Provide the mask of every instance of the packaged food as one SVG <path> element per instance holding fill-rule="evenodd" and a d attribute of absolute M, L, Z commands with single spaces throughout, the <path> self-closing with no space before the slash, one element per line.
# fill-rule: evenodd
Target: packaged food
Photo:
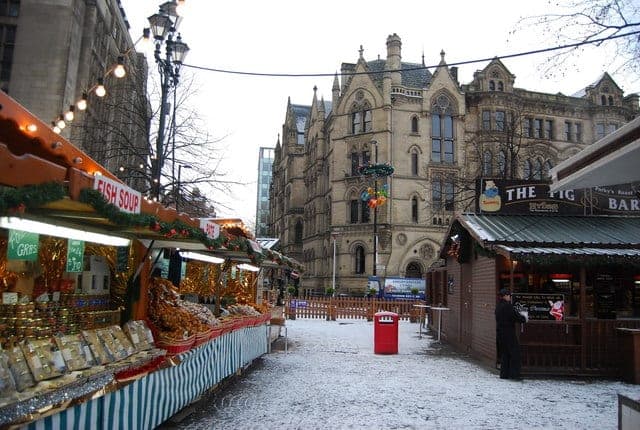
<path fill-rule="evenodd" d="M 97 329 L 96 332 L 98 337 L 101 342 L 104 349 L 106 351 L 113 357 L 113 361 L 118 361 L 128 357 L 128 355 L 125 348 L 113 334 L 109 328 L 104 328 L 102 329 Z"/>
<path fill-rule="evenodd" d="M 153 336 L 150 329 L 143 320 L 138 320 L 136 321 L 128 321 L 123 327 L 123 331 L 129 338 L 137 351 L 142 351 L 154 348 Z"/>
<path fill-rule="evenodd" d="M 96 330 L 83 330 L 82 335 L 88 344 L 97 364 L 102 365 L 108 364 L 116 360 L 110 351 L 106 350 Z"/>
<path fill-rule="evenodd" d="M 73 334 L 69 335 L 56 335 L 55 340 L 70 371 L 85 369 L 88 368 L 96 364 L 88 343 L 81 334 Z"/>
<path fill-rule="evenodd" d="M 42 339 L 36 340 L 28 339 L 23 341 L 20 345 L 30 369 L 36 381 L 40 381 L 61 376 L 68 371 L 61 352 L 53 339 Z"/>
<path fill-rule="evenodd" d="M 135 353 L 136 350 L 132 342 L 127 336 L 119 325 L 113 325 L 107 328 L 119 344 L 118 346 L 124 349 L 127 357 Z"/>
<path fill-rule="evenodd" d="M 27 363 L 22 349 L 17 345 L 8 348 L 4 351 L 8 359 L 8 365 L 16 385 L 16 389 L 20 392 L 35 385 L 35 381 Z"/>
<path fill-rule="evenodd" d="M 0 405 L 4 404 L 15 399 L 16 397 L 16 385 L 12 374 L 9 368 L 8 357 L 4 351 L 0 349 Z"/>

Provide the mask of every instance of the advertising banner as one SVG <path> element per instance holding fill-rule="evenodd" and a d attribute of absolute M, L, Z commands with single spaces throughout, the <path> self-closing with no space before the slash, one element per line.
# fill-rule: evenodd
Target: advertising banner
<path fill-rule="evenodd" d="M 562 321 L 564 318 L 564 294 L 541 294 L 519 293 L 513 293 L 512 298 L 512 303 L 517 310 L 521 310 L 528 311 L 528 316 L 530 320 L 551 320 Z"/>
<path fill-rule="evenodd" d="M 8 240 L 7 255 L 7 260 L 16 260 L 37 261 L 39 248 L 39 234 L 17 230 L 9 230 Z"/>

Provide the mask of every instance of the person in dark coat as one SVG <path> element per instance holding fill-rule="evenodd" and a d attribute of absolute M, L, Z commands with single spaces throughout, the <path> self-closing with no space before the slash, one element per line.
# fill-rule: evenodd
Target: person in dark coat
<path fill-rule="evenodd" d="M 521 379 L 520 370 L 521 365 L 520 360 L 520 348 L 516 334 L 515 322 L 525 323 L 527 319 L 515 309 L 511 302 L 511 292 L 504 288 L 499 291 L 499 301 L 495 309 L 496 329 L 496 337 L 497 349 L 500 355 L 500 378 L 505 379 Z"/>

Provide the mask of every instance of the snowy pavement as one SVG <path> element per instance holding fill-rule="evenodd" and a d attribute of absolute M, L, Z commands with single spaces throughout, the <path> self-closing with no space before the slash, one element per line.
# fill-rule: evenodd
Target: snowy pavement
<path fill-rule="evenodd" d="M 221 390 L 204 398 L 190 408 L 194 412 L 178 424 L 168 424 L 162 428 L 209 429 L 520 429 L 617 429 L 617 393 L 640 400 L 640 386 L 613 381 L 574 379 L 533 379 L 521 381 L 501 380 L 493 369 L 489 369 L 437 343 L 432 333 L 418 337 L 418 324 L 401 321 L 399 327 L 399 353 L 395 355 L 378 355 L 373 353 L 373 323 L 360 320 L 332 321 L 300 319 L 287 321 L 289 346 L 288 354 L 279 349 L 256 361 L 252 369 Z"/>

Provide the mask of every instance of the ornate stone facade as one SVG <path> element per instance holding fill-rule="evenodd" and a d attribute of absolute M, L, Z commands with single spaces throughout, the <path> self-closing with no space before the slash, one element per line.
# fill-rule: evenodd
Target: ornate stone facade
<path fill-rule="evenodd" d="M 444 51 L 438 66 L 430 72 L 422 63 L 401 62 L 401 40 L 397 34 L 387 37 L 387 59 L 365 61 L 362 48 L 357 63 L 343 63 L 340 75 L 335 77 L 330 104 L 319 98 L 315 89 L 311 106 L 288 105 L 282 135 L 276 146 L 270 204 L 272 232 L 281 240 L 283 252 L 304 262 L 306 270 L 302 279 L 302 290 L 321 292 L 333 284 L 333 246 L 336 250 L 336 293 L 364 293 L 368 277 L 374 273 L 374 217 L 377 230 L 377 276 L 423 276 L 437 257 L 437 251 L 454 213 L 470 209 L 474 179 L 484 177 L 543 179 L 550 168 L 639 114 L 638 95 L 625 96 L 608 74 L 577 95 L 547 94 L 515 88 L 515 77 L 498 58 L 476 73 L 471 83 L 460 85 L 456 68 L 447 66 Z M 377 162 L 391 164 L 395 170 L 393 176 L 377 179 L 378 190 L 386 184 L 389 194 L 387 202 L 373 211 L 360 198 L 362 192 L 374 186 L 372 178 L 359 175 L 358 166 Z"/>

